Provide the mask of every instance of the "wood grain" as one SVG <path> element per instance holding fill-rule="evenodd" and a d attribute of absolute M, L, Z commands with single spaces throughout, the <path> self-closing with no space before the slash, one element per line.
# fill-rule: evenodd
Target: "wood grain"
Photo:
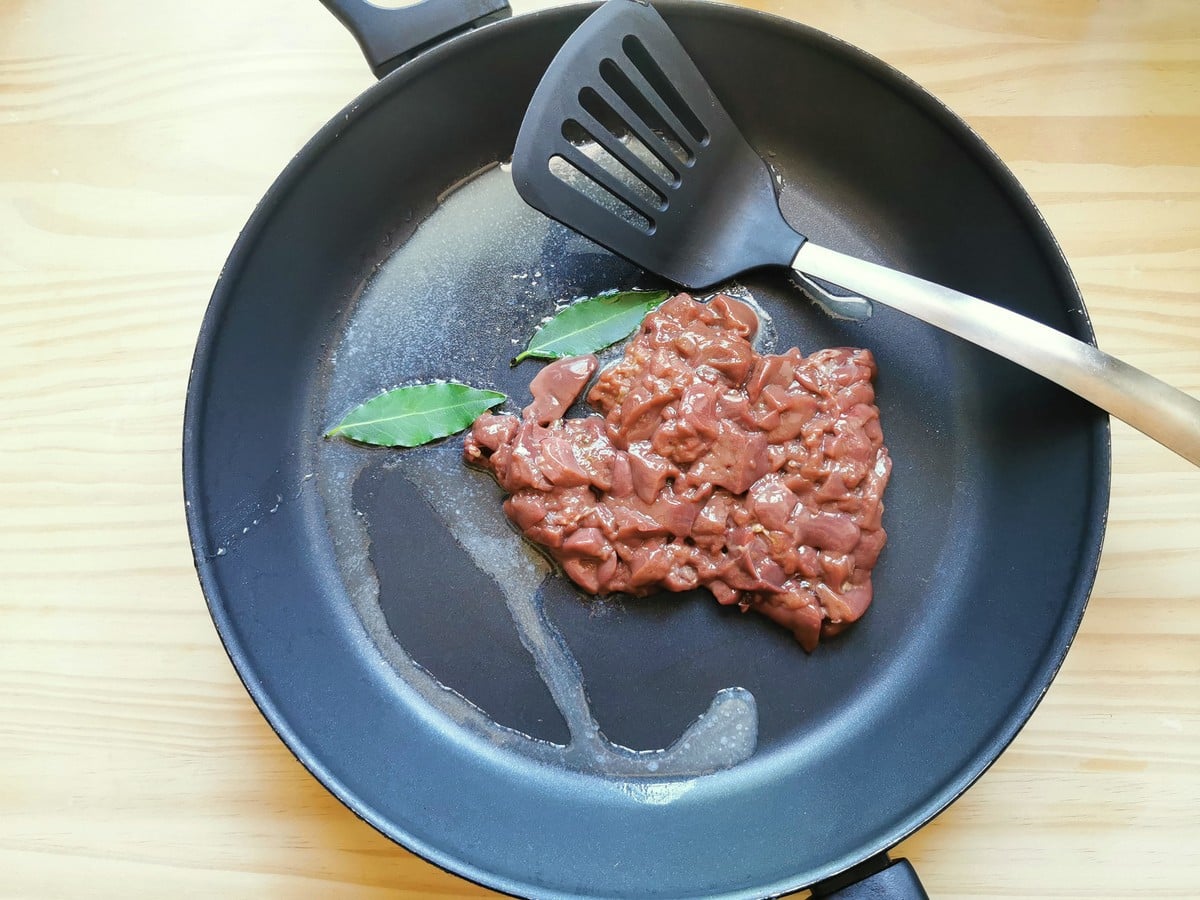
<path fill-rule="evenodd" d="M 340 806 L 295 761 L 257 714 L 220 647 L 192 571 L 179 484 L 181 416 L 192 348 L 212 284 L 239 229 L 263 191 L 304 140 L 372 80 L 352 41 L 316 2 L 213 0 L 206 4 L 0 0 L 0 542 L 0 897 L 476 897 L 489 893 L 436 869 L 388 842 Z M 1062 244 L 1087 298 L 1101 345 L 1200 395 L 1200 8 L 1193 1 L 895 0 L 780 0 L 756 5 L 825 30 L 877 54 L 934 92 L 982 133 L 1030 191 Z M 934 897 L 1193 898 L 1200 887 L 1200 473 L 1121 425 L 1115 426 L 1113 495 L 1106 548 L 1086 621 L 1059 677 L 1027 728 L 995 767 L 950 810 L 903 845 Z M 523 0 L 518 12 L 550 4 Z"/>

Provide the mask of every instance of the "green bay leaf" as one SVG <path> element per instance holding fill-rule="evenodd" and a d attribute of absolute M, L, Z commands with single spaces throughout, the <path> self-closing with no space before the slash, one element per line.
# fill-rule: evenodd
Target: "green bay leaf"
<path fill-rule="evenodd" d="M 383 393 L 355 407 L 335 426 L 326 433 L 325 437 L 341 436 L 363 444 L 391 447 L 414 447 L 461 431 L 471 425 L 483 412 L 500 404 L 507 396 L 495 391 L 478 389 L 456 382 L 438 382 L 401 387 Z"/>
<path fill-rule="evenodd" d="M 644 317 L 668 298 L 669 291 L 641 291 L 635 290 L 600 295 L 574 303 L 564 309 L 536 332 L 525 349 L 513 360 L 514 364 L 528 358 L 555 359 L 594 353 L 630 335 L 638 326 Z"/>

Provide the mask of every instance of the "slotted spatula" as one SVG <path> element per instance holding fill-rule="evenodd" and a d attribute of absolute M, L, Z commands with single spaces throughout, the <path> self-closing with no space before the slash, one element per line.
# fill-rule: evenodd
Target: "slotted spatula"
<path fill-rule="evenodd" d="M 999 306 L 934 283 L 813 244 L 783 220 L 769 168 L 748 143 L 659 13 L 640 0 L 608 0 L 569 37 L 547 70 L 532 99 L 516 142 L 512 170 L 518 193 L 533 207 L 650 271 L 690 289 L 709 287 L 754 267 L 781 265 L 885 304 L 995 352 L 1067 388 L 1200 466 L 1200 401 L 1086 343 Z"/>

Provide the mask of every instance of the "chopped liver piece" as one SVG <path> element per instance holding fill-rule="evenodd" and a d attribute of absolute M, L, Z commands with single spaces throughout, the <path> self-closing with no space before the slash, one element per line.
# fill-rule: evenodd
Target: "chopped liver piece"
<path fill-rule="evenodd" d="M 490 470 L 508 493 L 504 510 L 524 535 L 546 549 L 576 584 L 592 594 L 619 592 L 635 595 L 708 587 L 720 603 L 755 610 L 790 630 L 807 651 L 861 617 L 872 598 L 871 571 L 885 542 L 881 498 L 891 472 L 871 383 L 876 365 L 868 349 L 824 349 L 804 358 L 796 348 L 779 355 L 758 355 L 750 342 L 759 323 L 751 307 L 722 295 L 704 305 L 681 293 L 647 317 L 620 361 L 603 371 L 586 399 L 601 415 L 561 418 L 597 370 L 594 355 L 560 360 L 540 371 L 531 384 L 533 399 L 521 418 L 484 413 L 465 440 L 465 460 Z"/>

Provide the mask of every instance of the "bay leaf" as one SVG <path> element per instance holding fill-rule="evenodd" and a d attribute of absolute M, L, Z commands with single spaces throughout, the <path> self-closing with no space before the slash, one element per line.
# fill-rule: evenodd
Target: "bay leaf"
<path fill-rule="evenodd" d="M 669 291 L 644 291 L 635 290 L 604 294 L 574 303 L 564 309 L 536 332 L 525 349 L 513 360 L 515 364 L 527 358 L 555 359 L 594 353 L 630 335 L 638 326 L 644 317 L 668 298 Z"/>
<path fill-rule="evenodd" d="M 392 447 L 414 447 L 462 431 L 473 423 L 483 412 L 500 404 L 507 396 L 495 391 L 478 389 L 456 382 L 437 382 L 400 387 L 383 393 L 355 407 L 340 422 L 325 434 L 326 438 L 340 436 L 364 444 Z"/>

